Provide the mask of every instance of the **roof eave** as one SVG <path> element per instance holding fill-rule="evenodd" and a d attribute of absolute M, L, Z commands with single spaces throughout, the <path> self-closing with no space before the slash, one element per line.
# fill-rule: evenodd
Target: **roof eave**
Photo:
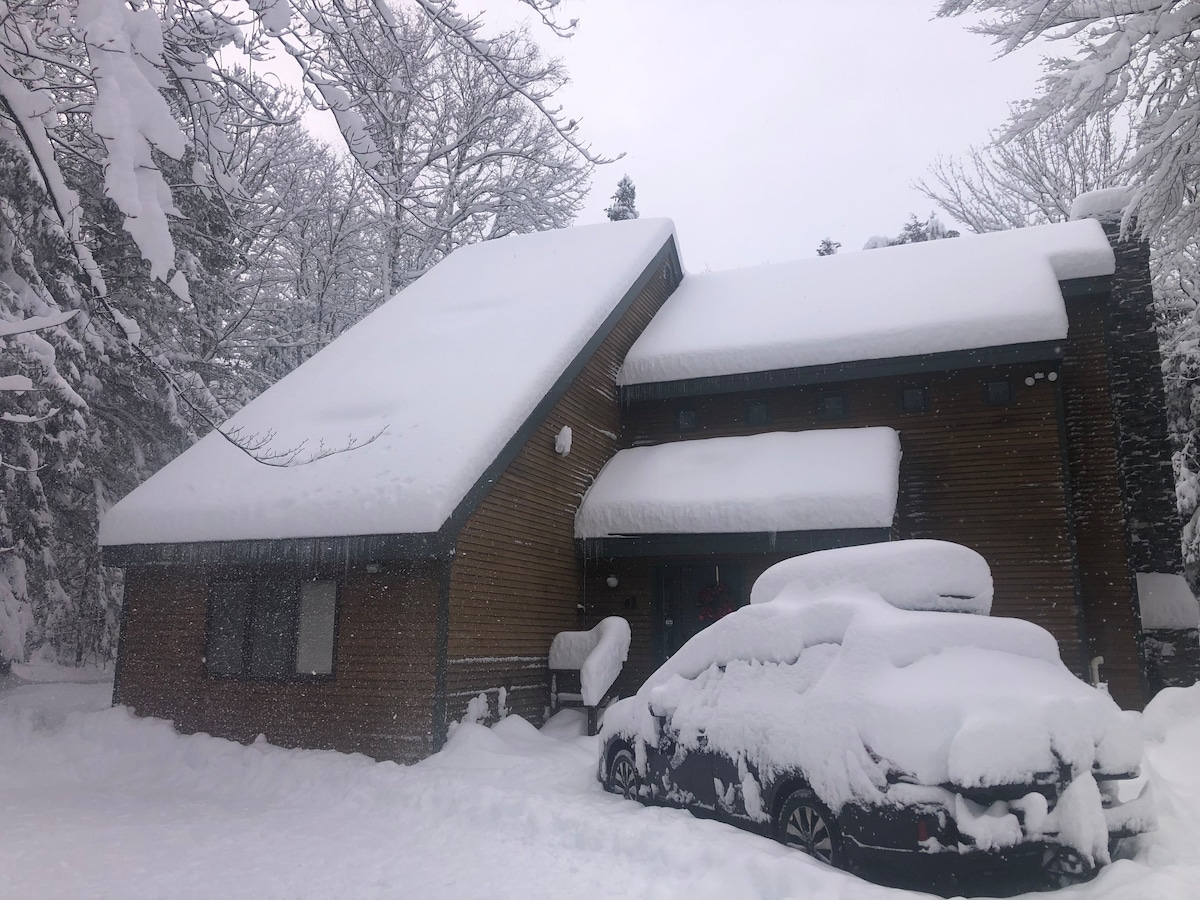
<path fill-rule="evenodd" d="M 1057 361 L 1063 356 L 1064 340 L 1052 340 L 879 359 L 857 360 L 811 366 L 626 385 L 620 387 L 622 402 L 626 404 L 639 401 L 677 399 L 716 394 L 746 392 L 808 385 L 834 383 L 867 378 L 914 375 L 959 369 L 990 367 L 997 365 Z"/>
<path fill-rule="evenodd" d="M 577 552 L 586 559 L 728 555 L 779 553 L 797 555 L 818 550 L 888 541 L 892 530 L 887 527 L 847 528 L 776 532 L 713 533 L 701 534 L 644 534 L 583 538 L 576 538 Z"/>

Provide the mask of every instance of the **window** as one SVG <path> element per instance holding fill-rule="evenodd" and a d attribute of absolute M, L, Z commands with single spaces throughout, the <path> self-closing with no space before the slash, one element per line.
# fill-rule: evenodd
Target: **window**
<path fill-rule="evenodd" d="M 818 419 L 826 420 L 843 418 L 846 414 L 845 397 L 841 394 L 826 393 L 818 396 Z"/>
<path fill-rule="evenodd" d="M 767 426 L 770 422 L 769 409 L 766 401 L 758 400 L 752 400 L 747 402 L 745 406 L 744 417 L 745 423 L 750 426 L 755 427 Z"/>
<path fill-rule="evenodd" d="M 907 385 L 901 388 L 900 400 L 901 410 L 906 413 L 918 413 L 926 410 L 926 392 L 924 387 L 911 385 Z"/>
<path fill-rule="evenodd" d="M 299 582 L 291 580 L 265 579 L 257 581 L 218 581 L 211 584 L 209 599 L 209 621 L 205 659 L 207 672 L 215 676 L 240 676 L 254 679 L 275 680 L 311 676 L 332 675 L 336 614 L 337 582 L 329 580 Z"/>
<path fill-rule="evenodd" d="M 677 411 L 676 416 L 677 429 L 680 431 L 692 431 L 698 429 L 698 413 L 693 409 L 682 409 Z"/>
<path fill-rule="evenodd" d="M 984 393 L 984 402 L 989 405 L 1003 405 L 1012 401 L 1011 383 L 1008 379 L 986 380 L 983 385 Z"/>

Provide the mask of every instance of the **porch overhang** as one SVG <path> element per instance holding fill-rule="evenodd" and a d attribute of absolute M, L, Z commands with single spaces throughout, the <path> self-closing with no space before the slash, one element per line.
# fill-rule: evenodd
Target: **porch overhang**
<path fill-rule="evenodd" d="M 674 556 L 784 552 L 789 554 L 887 540 L 895 516 L 901 452 L 899 434 L 890 428 L 874 427 L 767 433 L 749 436 L 700 439 L 623 450 L 609 461 L 585 496 L 575 517 L 575 535 L 583 558 Z"/>

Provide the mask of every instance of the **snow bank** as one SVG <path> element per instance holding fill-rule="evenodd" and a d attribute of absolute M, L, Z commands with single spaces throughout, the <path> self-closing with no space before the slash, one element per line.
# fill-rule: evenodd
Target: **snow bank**
<path fill-rule="evenodd" d="M 110 510 L 101 523 L 102 545 L 436 532 L 674 233 L 669 219 L 645 219 L 512 237 L 461 248 L 232 417 L 225 426 L 246 440 L 267 442 L 262 452 L 284 453 L 300 447 L 299 457 L 379 437 L 355 450 L 293 467 L 263 467 L 216 433 L 209 434 Z"/>
<path fill-rule="evenodd" d="M 1100 224 L 1085 220 L 885 248 L 716 273 L 688 274 L 629 352 L 617 379 L 620 384 L 656 382 L 1064 339 L 1067 333 L 1067 320 L 1058 281 L 1113 273 L 1115 259 Z"/>
<path fill-rule="evenodd" d="M 822 593 L 833 587 L 860 587 L 878 594 L 891 604 L 902 609 L 955 611 L 988 615 L 993 597 L 993 584 L 989 566 L 981 555 L 970 549 L 954 543 L 932 540 L 906 540 L 815 552 L 783 561 L 767 569 L 756 581 L 751 592 L 751 603 L 764 603 L 775 599 L 786 589 L 790 596 Z"/>
<path fill-rule="evenodd" d="M 136 719 L 120 709 L 108 709 L 107 685 L 34 685 L 6 692 L 0 678 L 0 775 L 5 827 L 0 857 L 5 896 L 49 898 L 325 898 L 378 898 L 555 900 L 568 893 L 591 897 L 775 900 L 917 900 L 930 895 L 875 886 L 750 834 L 675 810 L 645 807 L 602 792 L 595 779 L 596 739 L 582 737 L 582 714 L 568 710 L 538 733 L 513 716 L 492 729 L 463 725 L 440 754 L 413 768 L 372 762 L 360 756 L 284 750 L 260 742 L 248 747 L 203 736 L 180 737 L 161 721 Z M 1200 743 L 1200 686 L 1162 691 L 1146 708 L 1147 778 L 1153 785 L 1161 819 L 1158 831 L 1139 840 L 1140 850 L 1065 893 L 1076 900 L 1193 900 L 1200 880 L 1200 780 L 1195 749 Z"/>
<path fill-rule="evenodd" d="M 1184 578 L 1179 575 L 1160 573 L 1138 573 L 1136 577 L 1143 629 L 1186 629 L 1200 627 L 1200 606 Z"/>
<path fill-rule="evenodd" d="M 588 706 L 598 705 L 617 678 L 627 657 L 631 641 L 631 631 L 629 623 L 621 617 L 613 616 L 604 619 L 591 630 L 584 632 L 560 632 L 552 641 L 549 656 L 549 669 L 579 669 L 583 703 Z"/>
<path fill-rule="evenodd" d="M 770 532 L 850 528 L 887 528 L 893 525 L 901 454 L 899 436 L 893 429 L 876 427 L 776 433 L 686 441 L 622 450 L 609 461 L 586 494 L 575 519 L 576 537 L 587 538 L 629 534 Z"/>

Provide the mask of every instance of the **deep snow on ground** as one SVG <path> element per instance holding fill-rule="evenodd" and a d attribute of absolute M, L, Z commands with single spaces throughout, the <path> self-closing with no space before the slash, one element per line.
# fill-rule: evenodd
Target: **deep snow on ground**
<path fill-rule="evenodd" d="M 110 683 L 29 683 L 11 675 L 0 683 L 0 894 L 16 898 L 360 897 L 437 898 L 775 898 L 913 898 L 916 894 L 879 887 L 825 867 L 768 840 L 674 810 L 645 807 L 604 793 L 593 779 L 596 739 L 579 736 L 579 721 L 560 717 L 541 732 L 513 717 L 490 729 L 461 725 L 443 752 L 411 768 L 328 752 L 282 750 L 262 742 L 248 747 L 202 735 L 179 736 L 164 721 L 135 718 L 123 709 L 109 709 Z M 1146 771 L 1156 786 L 1161 826 L 1132 860 L 1117 861 L 1092 882 L 1055 895 L 1069 900 L 1127 898 L 1194 899 L 1200 891 L 1200 688 L 1164 691 L 1143 717 L 1148 749 Z"/>

